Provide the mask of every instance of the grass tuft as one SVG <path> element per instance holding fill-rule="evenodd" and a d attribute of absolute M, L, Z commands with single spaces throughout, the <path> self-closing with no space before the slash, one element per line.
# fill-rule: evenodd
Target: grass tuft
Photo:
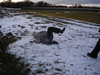
<path fill-rule="evenodd" d="M 20 61 L 21 58 L 16 58 L 16 56 L 12 54 L 7 53 L 6 50 L 9 44 L 14 42 L 18 39 L 14 36 L 13 35 L 12 33 L 9 33 L 4 36 L 3 35 L 1 31 L 0 34 L 0 36 L 2 36 L 4 37 L 0 38 L 0 75 L 27 75 L 30 71 L 30 69 L 26 67 L 28 67 L 28 64 L 25 64 L 21 62 Z"/>

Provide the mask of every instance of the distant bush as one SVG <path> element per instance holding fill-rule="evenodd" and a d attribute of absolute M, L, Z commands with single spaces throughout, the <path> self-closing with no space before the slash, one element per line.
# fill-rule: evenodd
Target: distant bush
<path fill-rule="evenodd" d="M 40 2 L 35 3 L 35 6 L 39 7 L 43 7 L 46 6 L 44 7 L 48 6 L 52 6 L 52 5 L 48 3 L 43 1 L 38 1 Z"/>

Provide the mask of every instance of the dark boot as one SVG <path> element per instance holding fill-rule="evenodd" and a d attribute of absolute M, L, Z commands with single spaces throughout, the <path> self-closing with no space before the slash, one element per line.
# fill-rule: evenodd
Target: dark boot
<path fill-rule="evenodd" d="M 63 33 L 65 30 L 65 29 L 64 27 L 61 31 L 62 35 Z"/>
<path fill-rule="evenodd" d="M 98 57 L 91 54 L 92 53 L 87 53 L 88 56 L 92 58 L 96 58 Z"/>
<path fill-rule="evenodd" d="M 100 39 L 99 39 L 96 45 L 92 51 L 91 53 L 87 53 L 87 55 L 93 58 L 97 58 L 98 54 L 100 50 Z"/>

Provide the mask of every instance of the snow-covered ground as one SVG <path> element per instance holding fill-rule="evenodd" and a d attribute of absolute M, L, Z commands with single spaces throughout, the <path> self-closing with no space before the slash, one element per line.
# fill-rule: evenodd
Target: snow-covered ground
<path fill-rule="evenodd" d="M 100 24 L 92 23 L 83 21 L 67 19 L 54 18 L 50 17 L 41 17 L 33 15 L 20 15 L 17 13 L 18 14 L 13 14 L 13 16 L 11 17 L 7 17 L 0 19 L 0 25 L 2 26 L 1 30 L 5 36 L 8 32 L 12 32 L 16 37 L 22 37 L 22 39 L 18 40 L 15 42 L 9 45 L 8 52 L 17 56 L 15 57 L 21 57 L 24 62 L 29 64 L 29 68 L 31 69 L 31 73 L 28 75 L 100 75 L 100 52 L 97 59 L 94 59 L 87 56 L 87 53 L 92 51 L 92 50 L 95 46 L 100 36 L 99 32 L 98 31 Z M 54 34 L 54 40 L 58 42 L 60 44 L 56 45 L 51 45 L 41 44 L 43 43 L 38 44 L 34 42 L 30 42 L 34 40 L 34 38 L 32 35 L 32 34 L 34 31 L 38 32 L 43 30 L 46 31 L 48 27 L 50 27 L 51 26 L 61 28 L 61 29 L 65 27 L 66 28 L 64 33 L 62 35 Z"/>

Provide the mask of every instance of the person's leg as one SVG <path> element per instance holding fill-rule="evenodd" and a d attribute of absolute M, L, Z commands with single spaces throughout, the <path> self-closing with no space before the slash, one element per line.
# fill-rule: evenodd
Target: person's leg
<path fill-rule="evenodd" d="M 64 27 L 62 30 L 58 28 L 53 27 L 49 27 L 47 31 L 47 36 L 49 40 L 50 43 L 53 44 L 59 44 L 55 41 L 51 41 L 53 40 L 53 33 L 62 33 L 66 30 L 65 29 Z"/>
<path fill-rule="evenodd" d="M 64 27 L 62 30 L 58 28 L 53 27 L 49 27 L 47 31 L 49 33 L 47 34 L 52 33 L 62 33 L 66 30 L 65 29 Z"/>
<path fill-rule="evenodd" d="M 98 54 L 100 50 L 100 38 L 92 52 L 87 54 L 89 56 L 93 58 L 97 58 Z"/>

